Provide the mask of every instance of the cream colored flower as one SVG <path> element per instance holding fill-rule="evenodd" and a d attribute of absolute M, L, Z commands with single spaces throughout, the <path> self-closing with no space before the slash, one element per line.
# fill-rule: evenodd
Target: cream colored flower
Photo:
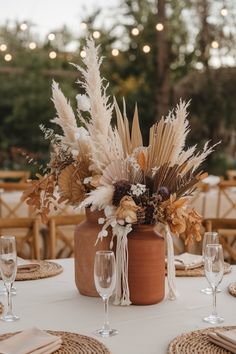
<path fill-rule="evenodd" d="M 117 219 L 119 220 L 123 220 L 128 223 L 136 223 L 137 221 L 137 211 L 140 209 L 136 204 L 132 198 L 133 197 L 128 196 L 124 196 L 121 200 L 120 202 L 120 206 L 117 209 L 115 214 Z"/>

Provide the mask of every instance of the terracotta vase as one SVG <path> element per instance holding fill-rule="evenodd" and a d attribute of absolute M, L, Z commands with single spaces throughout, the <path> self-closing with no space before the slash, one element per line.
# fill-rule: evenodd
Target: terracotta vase
<path fill-rule="evenodd" d="M 96 290 L 94 282 L 94 260 L 96 251 L 101 250 L 109 250 L 111 237 L 109 236 L 98 242 L 96 246 L 95 245 L 99 231 L 101 230 L 101 225 L 98 224 L 98 218 L 103 217 L 103 213 L 98 211 L 92 212 L 88 209 L 86 211 L 86 220 L 82 222 L 76 227 L 74 237 L 75 271 L 75 282 L 77 287 L 79 291 L 82 295 L 91 296 L 99 296 Z"/>
<path fill-rule="evenodd" d="M 140 305 L 144 305 L 155 304 L 163 300 L 165 293 L 165 245 L 164 238 L 154 230 L 154 225 L 138 225 L 133 227 L 132 231 L 128 237 L 128 253 L 129 257 L 128 270 L 128 279 L 130 294 L 130 299 L 133 304 Z"/>
<path fill-rule="evenodd" d="M 129 256 L 128 271 L 128 278 L 130 293 L 130 299 L 133 304 L 140 305 L 145 305 L 158 303 L 164 298 L 165 288 L 165 251 L 164 240 L 161 235 L 154 231 L 153 225 L 136 225 L 128 236 L 128 252 Z M 97 250 L 108 250 L 110 246 L 110 235 L 95 245 L 99 231 L 101 230 L 101 225 L 98 224 L 98 218 L 103 216 L 103 212 L 92 212 L 88 209 L 86 212 L 86 220 L 79 224 L 75 230 L 75 240 L 74 244 L 75 250 L 75 283 L 80 293 L 87 296 L 98 296 L 95 286 L 93 271 L 95 254 Z"/>

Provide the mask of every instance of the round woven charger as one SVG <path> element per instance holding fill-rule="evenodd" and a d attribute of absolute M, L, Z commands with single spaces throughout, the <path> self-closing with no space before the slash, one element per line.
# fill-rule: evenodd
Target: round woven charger
<path fill-rule="evenodd" d="M 221 330 L 229 330 L 236 329 L 236 326 L 229 326 L 227 327 L 217 327 L 207 328 L 202 330 L 198 330 L 183 334 L 175 338 L 170 344 L 168 348 L 168 354 L 198 354 L 202 353 L 207 354 L 230 354 L 230 352 L 212 343 L 208 340 L 207 333 Z"/>
<path fill-rule="evenodd" d="M 233 296 L 236 297 L 236 282 L 231 283 L 229 284 L 228 289 L 229 293 Z"/>
<path fill-rule="evenodd" d="M 104 344 L 93 338 L 87 336 L 69 332 L 59 331 L 46 331 L 53 335 L 60 336 L 62 339 L 62 344 L 59 350 L 55 351 L 54 354 L 107 354 L 111 354 L 111 352 Z M 9 333 L 0 335 L 0 340 L 6 339 L 19 332 Z"/>
<path fill-rule="evenodd" d="M 4 307 L 2 303 L 0 303 L 0 314 L 2 314 L 4 309 Z"/>
<path fill-rule="evenodd" d="M 202 266 L 197 268 L 191 269 L 176 269 L 176 276 L 183 277 L 198 277 L 205 276 L 204 267 L 205 266 Z M 224 274 L 227 274 L 231 272 L 232 268 L 230 264 L 226 262 L 224 264 Z"/>
<path fill-rule="evenodd" d="M 35 263 L 37 262 L 40 266 L 39 268 L 34 271 L 28 272 L 23 272 L 21 269 L 21 272 L 17 273 L 16 277 L 16 281 L 32 280 L 50 277 L 60 274 L 63 270 L 62 266 L 60 264 L 53 262 L 43 260 L 41 261 L 34 261 Z"/>

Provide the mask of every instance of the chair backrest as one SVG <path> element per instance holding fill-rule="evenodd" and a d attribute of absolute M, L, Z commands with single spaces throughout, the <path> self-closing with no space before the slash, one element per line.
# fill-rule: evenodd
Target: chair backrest
<path fill-rule="evenodd" d="M 228 259 L 230 263 L 235 263 L 236 261 L 236 219 L 218 218 L 211 218 L 203 220 L 203 226 L 205 227 L 205 231 L 216 231 L 219 233 L 220 241 L 224 249 L 226 258 Z"/>
<path fill-rule="evenodd" d="M 1 183 L 0 181 L 0 217 L 11 218 L 32 216 L 32 211 L 30 207 L 26 204 L 26 202 L 21 200 L 21 197 L 24 190 L 28 187 L 28 183 L 15 183 L 7 182 Z"/>
<path fill-rule="evenodd" d="M 193 196 L 189 201 L 189 205 L 194 206 L 198 211 L 202 217 L 205 217 L 206 213 L 206 201 L 208 193 L 210 189 L 210 185 L 208 183 L 200 182 L 199 182 L 197 186 L 197 190 L 195 191 Z"/>
<path fill-rule="evenodd" d="M 27 180 L 30 176 L 30 172 L 28 171 L 22 171 L 4 170 L 0 170 L 0 180 L 2 180 L 2 182 L 26 182 Z"/>
<path fill-rule="evenodd" d="M 229 181 L 230 180 L 233 181 L 231 180 L 236 180 L 236 170 L 228 170 L 226 171 L 226 175 Z"/>
<path fill-rule="evenodd" d="M 40 244 L 39 227 L 40 223 L 38 218 L 27 217 L 23 218 L 0 218 L 0 235 L 7 234 L 11 234 L 16 237 L 17 247 L 17 255 L 23 258 L 40 259 Z"/>
<path fill-rule="evenodd" d="M 48 254 L 48 258 L 53 258 L 51 259 L 60 258 L 63 254 L 63 252 L 66 248 L 67 250 L 66 258 L 72 256 L 74 252 L 74 227 L 85 219 L 85 214 L 78 214 L 74 215 L 58 215 L 50 217 L 48 224 L 49 247 Z M 69 233 L 68 231 L 68 227 L 72 227 Z M 58 245 L 58 239 L 60 242 L 60 248 Z"/>
<path fill-rule="evenodd" d="M 236 180 L 222 180 L 218 185 L 218 191 L 217 210 L 217 218 L 236 217 Z"/>

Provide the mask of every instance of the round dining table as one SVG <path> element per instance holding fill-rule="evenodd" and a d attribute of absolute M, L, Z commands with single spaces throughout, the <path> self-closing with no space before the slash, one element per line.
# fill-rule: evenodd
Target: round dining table
<path fill-rule="evenodd" d="M 166 297 L 161 303 L 145 306 L 115 306 L 110 300 L 109 313 L 109 318 L 112 327 L 118 330 L 118 335 L 108 338 L 101 338 L 96 336 L 94 331 L 103 325 L 103 306 L 101 298 L 84 296 L 79 293 L 74 283 L 74 260 L 70 258 L 55 261 L 63 266 L 63 272 L 56 276 L 36 280 L 16 281 L 15 286 L 17 290 L 17 295 L 13 297 L 13 304 L 14 312 L 20 316 L 20 320 L 13 323 L 0 322 L 0 333 L 20 331 L 35 326 L 41 329 L 73 332 L 93 337 L 104 343 L 110 350 L 112 354 L 166 354 L 170 342 L 177 336 L 186 332 L 210 327 L 210 325 L 203 322 L 202 318 L 210 313 L 212 309 L 212 296 L 201 293 L 201 289 L 206 287 L 207 283 L 205 277 L 177 277 L 178 298 L 172 301 L 168 299 L 168 289 L 166 284 Z M 232 271 L 223 277 L 222 283 L 220 284 L 221 292 L 217 294 L 217 308 L 220 315 L 224 317 L 225 321 L 222 325 L 236 325 L 235 309 L 236 305 L 236 298 L 228 293 L 228 286 L 231 282 L 236 281 L 236 266 L 232 266 Z M 0 299 L 1 303 L 6 304 L 6 296 L 2 295 Z"/>

